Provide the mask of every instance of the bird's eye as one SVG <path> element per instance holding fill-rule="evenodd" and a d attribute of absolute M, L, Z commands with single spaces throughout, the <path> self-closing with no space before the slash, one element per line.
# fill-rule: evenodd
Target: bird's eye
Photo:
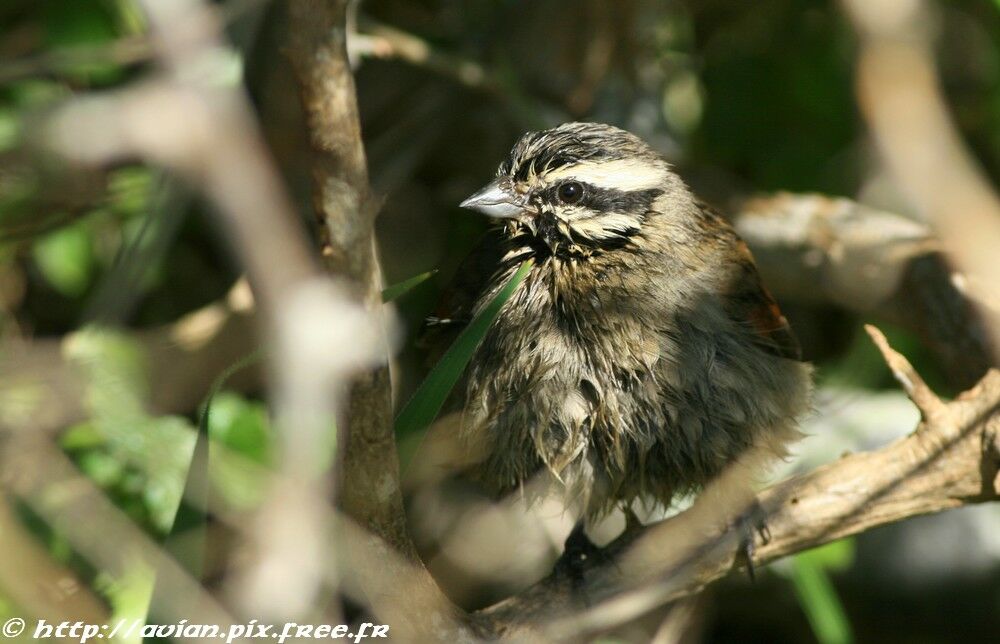
<path fill-rule="evenodd" d="M 558 197 L 563 203 L 570 204 L 576 203 L 582 198 L 584 190 L 582 185 L 580 183 L 571 181 L 563 183 L 558 187 Z"/>

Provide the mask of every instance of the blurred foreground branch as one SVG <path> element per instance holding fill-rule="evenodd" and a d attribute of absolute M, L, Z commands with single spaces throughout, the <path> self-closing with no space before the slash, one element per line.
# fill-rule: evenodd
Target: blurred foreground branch
<path fill-rule="evenodd" d="M 77 99 L 56 112 L 44 132 L 48 146 L 70 159 L 97 165 L 136 156 L 162 164 L 189 181 L 212 201 L 220 223 L 246 272 L 258 303 L 260 323 L 267 336 L 269 389 L 280 442 L 277 459 L 282 473 L 255 514 L 242 521 L 255 556 L 240 569 L 233 591 L 246 613 L 267 618 L 298 618 L 313 606 L 325 583 L 337 584 L 335 578 L 323 579 L 323 562 L 331 557 L 330 531 L 312 502 L 316 490 L 327 488 L 328 454 L 316 446 L 328 444 L 343 379 L 371 362 L 375 347 L 384 343 L 379 325 L 370 323 L 364 310 L 319 270 L 293 207 L 268 156 L 248 101 L 236 84 L 223 82 L 206 71 L 227 57 L 218 14 L 199 0 L 143 1 L 160 74 L 117 93 Z M 162 598 L 180 592 L 168 584 Z M 335 609 L 328 618 L 338 622 Z"/>
<path fill-rule="evenodd" d="M 934 26 L 938 23 L 929 4 L 923 1 L 902 2 L 883 0 L 842 0 L 862 42 L 857 67 L 857 90 L 859 106 L 886 162 L 901 188 L 938 234 L 949 257 L 965 275 L 965 279 L 981 289 L 987 305 L 1000 309 L 1000 264 L 995 259 L 1000 244 L 1000 199 L 964 143 L 950 116 L 941 88 L 934 57 Z M 1000 349 L 1000 324 L 991 327 L 993 351 Z"/>
<path fill-rule="evenodd" d="M 88 623 L 101 623 L 108 619 L 108 612 L 101 600 L 90 591 L 70 569 L 54 561 L 43 545 L 39 543 L 19 522 L 13 507 L 5 496 L 0 496 L 0 549 L 6 554 L 0 561 L 0 592 L 34 615 L 56 622 L 66 619 Z"/>
<path fill-rule="evenodd" d="M 6 434 L 0 441 L 0 469 L 3 485 L 30 507 L 35 513 L 63 535 L 71 546 L 91 563 L 120 580 L 146 578 L 155 573 L 170 592 L 163 595 L 157 614 L 172 620 L 189 619 L 218 624 L 224 628 L 233 622 L 227 610 L 152 539 L 115 506 L 95 484 L 80 473 L 64 453 L 45 436 L 28 432 Z M 70 614 L 70 607 L 65 607 L 62 619 Z"/>
<path fill-rule="evenodd" d="M 155 414 L 185 414 L 196 410 L 217 376 L 227 367 L 252 351 L 256 344 L 257 324 L 252 297 L 245 281 L 241 280 L 231 290 L 226 298 L 197 310 L 170 324 L 135 332 L 132 336 L 144 359 L 149 395 L 149 412 Z M 5 347 L 5 359 L 0 362 L 0 399 L 6 412 L 3 422 L 7 428 L 52 433 L 85 419 L 88 415 L 86 398 L 87 382 L 86 372 L 73 363 L 66 349 L 76 336 L 71 334 L 59 339 L 42 339 L 25 342 L 10 340 Z M 227 384 L 231 388 L 246 392 L 259 386 L 261 379 L 257 369 L 248 369 L 234 375 Z"/>
<path fill-rule="evenodd" d="M 382 277 L 376 253 L 374 223 L 379 205 L 370 188 L 353 78 L 346 49 L 348 0 L 293 0 L 289 3 L 288 54 L 296 75 L 307 121 L 312 154 L 314 208 L 321 228 L 322 253 L 329 270 L 350 280 L 376 325 L 382 326 Z M 392 419 L 392 395 L 388 366 L 384 364 L 354 379 L 347 408 L 339 418 L 341 433 L 346 439 L 346 450 L 341 456 L 339 502 L 350 517 L 402 556 L 364 557 L 364 545 L 356 540 L 344 542 L 352 561 L 367 568 L 357 575 L 376 613 L 404 604 L 410 608 L 411 632 L 438 640 L 454 639 L 457 615 L 422 564 L 407 530 L 399 478 L 399 466 Z M 405 587 L 399 586 L 402 579 L 413 580 Z"/>
<path fill-rule="evenodd" d="M 948 404 L 934 396 L 906 360 L 890 348 L 876 328 L 867 328 L 893 372 L 922 413 L 922 421 L 912 434 L 876 451 L 849 455 L 814 471 L 773 485 L 758 496 L 766 518 L 768 540 L 758 539 L 754 560 L 756 566 L 885 524 L 965 505 L 1000 500 L 1000 371 L 990 370 L 980 383 Z M 692 509 L 643 530 L 638 537 L 622 538 L 606 547 L 603 557 L 588 557 L 571 572 L 558 569 L 541 583 L 475 615 L 487 630 L 500 635 L 541 631 L 546 639 L 573 640 L 626 623 L 661 605 L 693 593 L 730 572 L 737 564 L 735 554 L 737 541 L 732 531 L 691 537 L 691 514 L 704 511 L 701 497 Z"/>

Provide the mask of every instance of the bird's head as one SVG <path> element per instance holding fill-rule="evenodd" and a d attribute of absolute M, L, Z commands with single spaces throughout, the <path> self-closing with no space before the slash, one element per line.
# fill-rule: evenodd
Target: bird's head
<path fill-rule="evenodd" d="M 621 246 L 640 231 L 654 204 L 666 192 L 686 190 L 664 160 L 637 136 L 618 128 L 598 123 L 567 123 L 552 129 L 524 134 L 498 168 L 497 178 L 460 205 L 509 222 L 519 232 L 527 232 L 543 241 L 554 252 L 589 253 L 596 249 Z"/>

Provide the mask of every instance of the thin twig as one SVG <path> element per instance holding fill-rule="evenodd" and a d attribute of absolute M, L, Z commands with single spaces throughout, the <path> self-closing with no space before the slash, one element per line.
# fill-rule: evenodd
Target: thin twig
<path fill-rule="evenodd" d="M 916 406 L 920 410 L 922 418 L 926 421 L 942 422 L 947 412 L 946 406 L 928 386 L 906 358 L 891 348 L 885 336 L 879 329 L 872 325 L 865 325 L 865 329 L 878 349 L 892 372 L 894 377 L 901 385 L 909 398 Z"/>
<path fill-rule="evenodd" d="M 397 59 L 415 66 L 425 68 L 437 74 L 454 80 L 466 87 L 498 96 L 502 95 L 502 84 L 492 77 L 482 65 L 477 62 L 457 56 L 445 54 L 436 50 L 422 38 L 364 16 L 360 23 L 365 32 L 353 36 L 348 44 L 354 55 L 385 59 Z"/>

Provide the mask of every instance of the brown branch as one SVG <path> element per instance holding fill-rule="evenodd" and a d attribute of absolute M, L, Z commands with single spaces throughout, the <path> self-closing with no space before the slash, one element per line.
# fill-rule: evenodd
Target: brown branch
<path fill-rule="evenodd" d="M 903 388 L 907 395 L 921 413 L 921 417 L 925 421 L 933 420 L 937 422 L 947 416 L 947 409 L 944 404 L 928 386 L 906 358 L 892 349 L 883 333 L 872 325 L 866 325 L 865 329 L 879 350 L 894 376 Z"/>
<path fill-rule="evenodd" d="M 814 194 L 779 193 L 745 200 L 734 208 L 734 224 L 753 251 L 766 282 L 779 299 L 818 304 L 832 304 L 864 316 L 872 316 L 912 331 L 935 355 L 956 388 L 967 388 L 977 382 L 991 365 L 992 346 L 987 325 L 1000 321 L 1000 316 L 986 308 L 942 254 L 941 243 L 928 226 L 897 214 L 880 210 L 846 199 Z"/>
<path fill-rule="evenodd" d="M 375 251 L 374 220 L 378 205 L 370 191 L 353 81 L 346 50 L 346 21 L 347 1 L 294 0 L 289 3 L 289 39 L 288 54 L 296 74 L 307 119 L 313 156 L 314 207 L 321 227 L 324 257 L 329 271 L 348 277 L 353 282 L 370 312 L 381 314 L 381 275 Z M 342 469 L 341 501 L 348 514 L 414 562 L 418 557 L 406 530 L 399 481 L 399 468 L 392 428 L 391 391 L 387 366 L 359 378 L 353 386 L 343 423 L 347 444 Z"/>
<path fill-rule="evenodd" d="M 382 315 L 381 292 L 382 280 L 375 247 L 374 220 L 379 205 L 370 190 L 353 80 L 346 48 L 346 24 L 347 0 L 291 0 L 289 6 L 289 45 L 287 51 L 299 83 L 300 94 L 307 119 L 313 158 L 313 203 L 322 230 L 323 254 L 328 270 L 349 278 L 376 321 Z M 340 503 L 350 517 L 402 556 L 366 557 L 364 544 L 356 540 L 344 542 L 350 558 L 364 570 L 358 575 L 376 612 L 392 606 L 414 606 L 410 630 L 439 640 L 444 632 L 456 637 L 461 631 L 459 612 L 450 604 L 420 561 L 407 529 L 400 487 L 398 456 L 392 426 L 392 402 L 388 366 L 383 366 L 355 380 L 340 426 L 346 439 L 339 481 Z M 413 580 L 401 587 L 400 579 Z"/>
<path fill-rule="evenodd" d="M 758 500 L 766 513 L 769 540 L 757 544 L 754 562 L 757 566 L 844 537 L 905 519 L 965 505 L 1000 500 L 1000 372 L 991 369 L 978 385 L 949 404 L 938 400 L 904 359 L 885 345 L 876 330 L 874 334 L 893 369 L 910 382 L 909 394 L 925 411 L 925 418 L 914 433 L 879 450 L 846 456 L 814 471 L 773 485 L 761 493 Z M 494 634 L 543 634 L 545 638 L 571 640 L 627 622 L 660 605 L 697 592 L 706 585 L 728 574 L 735 566 L 736 537 L 729 531 L 691 540 L 691 514 L 705 511 L 700 498 L 691 510 L 643 530 L 638 539 L 620 540 L 606 548 L 607 558 L 589 558 L 572 576 L 559 569 L 535 586 L 475 615 L 483 629 Z"/>
<path fill-rule="evenodd" d="M 362 17 L 359 24 L 365 33 L 353 34 L 348 44 L 352 52 L 358 56 L 362 55 L 385 59 L 396 59 L 451 79 L 468 88 L 485 92 L 499 98 L 503 98 L 503 85 L 489 73 L 482 65 L 475 61 L 440 52 L 422 38 L 389 25 L 378 22 L 368 17 Z"/>

